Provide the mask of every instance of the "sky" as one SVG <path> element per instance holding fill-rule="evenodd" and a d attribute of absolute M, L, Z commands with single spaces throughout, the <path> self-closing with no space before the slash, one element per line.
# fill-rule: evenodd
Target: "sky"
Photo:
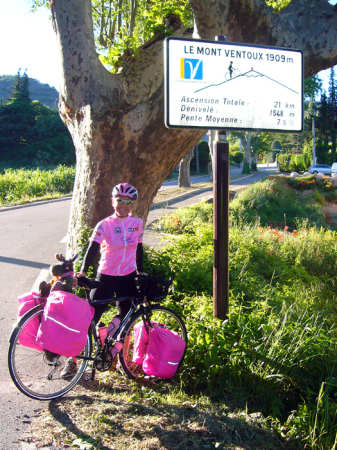
<path fill-rule="evenodd" d="M 21 67 L 21 74 L 27 69 L 27 73 L 30 78 L 34 78 L 43 83 L 47 83 L 59 90 L 59 86 L 61 78 L 61 67 L 58 43 L 53 30 L 49 12 L 47 8 L 39 8 L 37 12 L 33 13 L 29 12 L 31 8 L 29 0 L 0 0 L 0 75 L 15 75 Z M 330 73 L 330 69 L 318 73 L 323 82 L 323 87 L 328 93 L 328 82 Z M 331 0 L 330 3 L 335 4 L 337 0 Z"/>
<path fill-rule="evenodd" d="M 33 13 L 29 12 L 31 8 L 29 0 L 0 0 L 0 75 L 15 75 L 21 67 L 21 74 L 27 69 L 27 73 L 30 78 L 34 78 L 43 83 L 47 83 L 52 86 L 58 89 L 61 77 L 61 66 L 57 40 L 53 30 L 51 21 L 49 18 L 50 14 L 47 8 L 39 8 L 37 12 Z"/>

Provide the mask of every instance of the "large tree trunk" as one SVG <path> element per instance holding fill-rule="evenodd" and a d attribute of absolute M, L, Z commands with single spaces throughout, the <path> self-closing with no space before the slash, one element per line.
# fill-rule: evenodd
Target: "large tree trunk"
<path fill-rule="evenodd" d="M 97 57 L 95 49 L 92 25 L 90 0 L 56 0 L 53 7 L 55 26 L 60 40 L 63 59 L 64 75 L 64 84 L 61 90 L 59 107 L 61 116 L 71 133 L 76 150 L 77 166 L 70 220 L 68 252 L 76 250 L 78 231 L 82 223 L 93 226 L 100 220 L 112 213 L 111 200 L 112 187 L 119 182 L 128 182 L 134 184 L 139 191 L 139 199 L 135 206 L 135 213 L 145 220 L 152 201 L 163 181 L 191 147 L 195 146 L 206 130 L 169 130 L 165 128 L 163 118 L 164 107 L 163 90 L 163 42 L 159 41 L 148 48 L 139 51 L 139 55 L 126 61 L 121 75 L 113 75 L 102 66 Z"/>
<path fill-rule="evenodd" d="M 181 161 L 179 167 L 179 171 L 178 186 L 181 187 L 189 187 L 191 186 L 190 179 L 190 164 L 194 154 L 194 149 L 193 147 Z"/>
<path fill-rule="evenodd" d="M 244 150 L 244 155 L 245 153 L 243 168 L 242 173 L 245 174 L 249 174 L 251 169 L 252 158 L 251 151 L 251 132 L 247 132 L 247 134 L 246 138 L 242 137 L 241 140 L 242 145 Z"/>
<path fill-rule="evenodd" d="M 117 183 L 123 181 L 133 183 L 141 194 L 135 212 L 145 220 L 151 203 L 163 181 L 191 147 L 195 146 L 206 130 L 166 129 L 164 125 L 163 84 L 163 42 L 159 41 L 139 50 L 138 55 L 125 61 L 121 75 L 112 75 L 100 64 L 95 50 L 90 0 L 53 0 L 52 4 L 53 24 L 59 39 L 63 68 L 63 83 L 60 94 L 60 113 L 73 138 L 77 157 L 77 172 L 75 182 L 69 230 L 70 241 L 68 251 L 76 249 L 77 232 L 82 222 L 92 227 L 101 219 L 111 213 L 111 189 Z M 336 7 L 331 6 L 324 0 L 311 0 L 310 4 L 302 0 L 293 0 L 285 10 L 276 15 L 262 0 L 190 0 L 195 13 L 196 30 L 202 38 L 214 39 L 214 35 L 227 35 L 228 41 L 292 47 L 303 50 L 305 57 L 305 76 L 311 75 L 337 63 L 337 30 Z M 174 35 L 183 36 L 183 30 L 178 30 Z"/>

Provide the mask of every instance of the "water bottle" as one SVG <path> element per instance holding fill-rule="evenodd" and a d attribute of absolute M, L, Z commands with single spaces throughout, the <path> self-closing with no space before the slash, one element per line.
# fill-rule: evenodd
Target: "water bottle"
<path fill-rule="evenodd" d="M 98 336 L 101 342 L 102 347 L 104 347 L 105 341 L 105 339 L 107 335 L 107 328 L 106 328 L 104 323 L 100 322 L 98 326 Z"/>
<path fill-rule="evenodd" d="M 116 341 L 114 345 L 111 349 L 111 352 L 112 362 L 116 356 L 121 350 L 123 347 L 123 343 L 119 341 Z"/>
<path fill-rule="evenodd" d="M 115 329 L 116 330 L 118 328 L 121 322 L 121 319 L 119 315 L 118 315 L 113 318 L 113 319 L 109 324 L 107 328 L 107 335 L 112 335 Z"/>

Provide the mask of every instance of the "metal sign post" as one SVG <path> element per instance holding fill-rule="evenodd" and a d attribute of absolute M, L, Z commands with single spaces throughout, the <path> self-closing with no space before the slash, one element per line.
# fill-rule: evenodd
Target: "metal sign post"
<path fill-rule="evenodd" d="M 214 317 L 224 320 L 228 312 L 229 300 L 229 145 L 227 141 L 225 131 L 218 131 L 216 142 L 214 142 L 214 161 L 213 184 L 213 207 L 214 215 L 213 219 L 214 235 L 214 253 L 213 276 L 213 305 Z"/>

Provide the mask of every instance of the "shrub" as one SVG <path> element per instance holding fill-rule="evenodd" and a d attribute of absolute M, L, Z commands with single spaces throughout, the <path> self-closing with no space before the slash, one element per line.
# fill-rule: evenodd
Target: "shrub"
<path fill-rule="evenodd" d="M 189 207 L 177 209 L 174 214 L 168 214 L 163 216 L 159 218 L 158 223 L 156 227 L 163 228 L 165 232 L 170 233 L 176 234 L 180 234 L 184 232 L 190 233 L 198 227 L 200 223 L 212 223 L 213 217 L 213 205 L 204 201 L 199 203 L 192 208 Z"/>
<path fill-rule="evenodd" d="M 244 158 L 244 154 L 242 152 L 238 151 L 234 152 L 231 152 L 230 155 L 230 160 L 236 163 L 236 164 L 240 164 L 243 160 Z"/>
<path fill-rule="evenodd" d="M 280 154 L 277 156 L 277 160 L 280 165 L 284 166 L 288 165 L 288 164 L 290 157 L 289 155 L 285 154 Z"/>
<path fill-rule="evenodd" d="M 289 436 L 301 436 L 308 443 L 315 440 L 326 448 L 331 448 L 337 429 L 336 410 L 333 397 L 337 394 L 337 373 L 335 364 L 336 342 L 336 332 L 332 327 L 337 317 L 335 280 L 337 275 L 337 235 L 332 232 L 305 227 L 292 233 L 278 231 L 253 225 L 230 223 L 230 308 L 227 320 L 222 322 L 213 317 L 212 284 L 213 249 L 212 224 L 200 220 L 195 227 L 190 227 L 188 234 L 182 234 L 156 254 L 155 260 L 168 265 L 173 272 L 176 291 L 175 296 L 165 302 L 183 316 L 189 333 L 189 346 L 183 370 L 180 376 L 185 387 L 195 393 L 201 390 L 212 393 L 225 391 L 234 396 L 251 410 L 256 408 L 277 422 L 286 423 Z M 318 429 L 321 435 L 314 437 Z M 176 217 L 181 217 L 179 209 Z M 190 216 L 197 215 L 191 211 Z M 279 191 L 275 196 L 283 194 Z"/>
<path fill-rule="evenodd" d="M 232 201 L 230 205 L 230 211 L 237 223 L 241 221 L 246 222 L 256 222 L 256 216 L 260 217 L 261 224 L 266 225 L 268 221 L 284 221 L 284 214 L 286 214 L 287 220 L 287 224 L 295 229 L 298 221 L 304 219 L 308 219 L 308 224 L 320 227 L 327 227 L 324 214 L 320 206 L 307 203 L 304 198 L 297 200 L 294 196 L 293 191 L 283 177 L 270 177 L 259 182 L 240 192 Z"/>

